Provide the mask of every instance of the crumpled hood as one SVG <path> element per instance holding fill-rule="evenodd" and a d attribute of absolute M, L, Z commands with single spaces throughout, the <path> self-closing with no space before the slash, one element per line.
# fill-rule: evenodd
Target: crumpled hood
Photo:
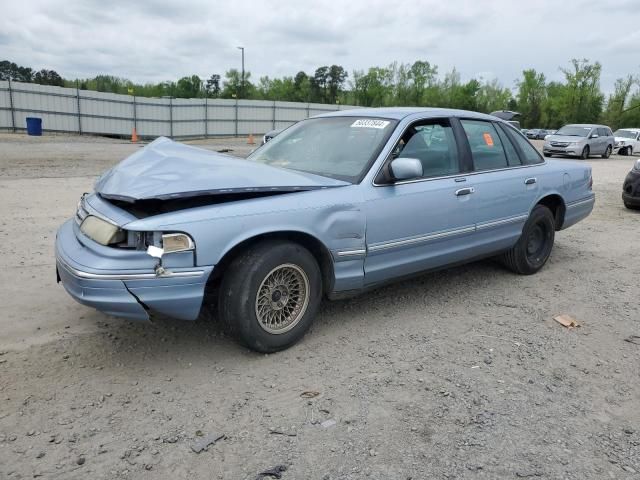
<path fill-rule="evenodd" d="M 101 176 L 95 183 L 95 191 L 105 198 L 130 202 L 152 199 L 164 200 L 205 195 L 226 194 L 240 192 L 285 191 L 301 191 L 350 185 L 346 182 L 316 175 L 284 169 L 221 154 L 175 142 L 165 137 L 160 137 L 139 151 L 124 160 Z"/>

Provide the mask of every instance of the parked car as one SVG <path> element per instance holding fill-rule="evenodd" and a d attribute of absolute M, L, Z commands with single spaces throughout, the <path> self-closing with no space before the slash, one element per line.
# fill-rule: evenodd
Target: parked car
<path fill-rule="evenodd" d="M 517 129 L 520 129 L 521 127 L 519 120 L 516 119 L 522 115 L 518 112 L 506 110 L 502 110 L 500 111 L 495 111 L 490 113 L 490 115 L 494 116 L 503 120 Z"/>
<path fill-rule="evenodd" d="M 527 129 L 522 129 L 520 130 L 522 134 L 526 136 L 526 135 L 528 131 Z"/>
<path fill-rule="evenodd" d="M 275 129 L 268 132 L 263 135 L 261 145 L 263 145 L 269 141 L 283 131 L 285 129 Z"/>
<path fill-rule="evenodd" d="M 577 124 L 570 124 L 562 127 L 554 134 L 546 138 L 543 148 L 543 153 L 546 158 L 554 155 L 573 156 L 585 159 L 592 155 L 600 155 L 604 158 L 609 158 L 613 151 L 615 140 L 610 128 L 603 125 Z"/>
<path fill-rule="evenodd" d="M 526 275 L 540 271 L 550 256 L 556 231 L 566 229 L 589 215 L 595 202 L 590 167 L 572 162 L 547 162 L 515 128 L 492 116 L 455 109 L 389 108 L 333 112 L 299 122 L 257 149 L 245 160 L 159 138 L 103 174 L 95 183 L 95 192 L 82 196 L 75 216 L 60 227 L 56 240 L 57 276 L 73 299 L 108 314 L 142 321 L 158 313 L 190 321 L 198 317 L 204 301 L 213 298 L 223 325 L 240 341 L 258 352 L 273 352 L 289 347 L 303 336 L 315 316 L 322 298 L 343 298 L 413 274 L 496 255 L 512 271 Z"/>
<path fill-rule="evenodd" d="M 614 133 L 615 140 L 614 153 L 619 153 L 622 155 L 627 155 L 631 156 L 635 152 L 640 152 L 640 129 L 628 128 L 616 130 Z"/>
<path fill-rule="evenodd" d="M 544 131 L 540 129 L 529 129 L 526 134 L 527 138 L 532 139 L 538 139 L 540 136 Z"/>
<path fill-rule="evenodd" d="M 640 160 L 637 160 L 632 169 L 627 175 L 624 181 L 622 197 L 625 207 L 629 209 L 640 209 Z"/>

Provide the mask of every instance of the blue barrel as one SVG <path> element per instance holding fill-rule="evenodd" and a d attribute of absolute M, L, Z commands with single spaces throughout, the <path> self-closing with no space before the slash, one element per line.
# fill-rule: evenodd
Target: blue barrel
<path fill-rule="evenodd" d="M 35 117 L 27 117 L 26 120 L 27 131 L 28 135 L 35 136 L 42 136 L 42 119 Z"/>

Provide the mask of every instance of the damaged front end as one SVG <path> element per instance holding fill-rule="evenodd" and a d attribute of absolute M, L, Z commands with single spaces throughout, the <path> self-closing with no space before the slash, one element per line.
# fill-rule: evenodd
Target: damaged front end
<path fill-rule="evenodd" d="M 75 218 L 68 221 L 59 229 L 56 239 L 56 266 L 58 279 L 73 298 L 80 303 L 93 307 L 107 314 L 134 320 L 148 320 L 150 313 L 154 312 L 180 319 L 193 320 L 198 317 L 207 280 L 214 267 L 195 267 L 195 242 L 184 232 L 143 232 L 127 230 L 124 226 L 130 219 L 125 213 L 107 209 L 95 194 L 81 198 Z M 120 223 L 95 209 L 94 202 L 114 217 L 120 216 Z"/>
<path fill-rule="evenodd" d="M 57 276 L 70 295 L 80 303 L 93 307 L 107 314 L 138 320 L 147 320 L 151 311 L 179 319 L 193 320 L 198 317 L 203 301 L 206 285 L 222 252 L 229 248 L 218 228 L 211 225 L 219 219 L 231 217 L 239 220 L 225 224 L 225 234 L 238 236 L 251 226 L 237 214 L 229 213 L 234 208 L 248 215 L 252 207 L 254 219 L 262 218 L 254 200 L 271 197 L 271 202 L 289 194 L 345 186 L 346 182 L 230 157 L 160 138 L 121 162 L 96 180 L 94 193 L 84 195 L 78 205 L 76 215 L 59 229 L 56 241 Z"/>

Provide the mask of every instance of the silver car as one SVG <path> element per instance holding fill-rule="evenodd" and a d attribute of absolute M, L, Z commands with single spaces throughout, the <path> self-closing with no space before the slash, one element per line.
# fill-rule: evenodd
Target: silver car
<path fill-rule="evenodd" d="M 614 149 L 615 141 L 613 134 L 610 128 L 603 125 L 581 124 L 572 124 L 564 126 L 554 134 L 546 137 L 543 149 L 543 153 L 545 157 L 550 157 L 553 155 L 572 156 L 586 159 L 592 155 L 600 155 L 604 158 L 609 158 Z"/>

